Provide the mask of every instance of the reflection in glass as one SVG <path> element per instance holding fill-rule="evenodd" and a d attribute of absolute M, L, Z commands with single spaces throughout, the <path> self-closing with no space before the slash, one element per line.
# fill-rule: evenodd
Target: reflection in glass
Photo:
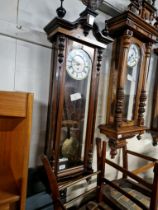
<path fill-rule="evenodd" d="M 139 71 L 140 67 L 140 48 L 136 45 L 132 44 L 132 53 L 129 49 L 128 63 L 127 70 L 127 74 L 125 83 L 125 87 L 124 91 L 125 95 L 125 102 L 124 115 L 124 119 L 129 120 L 127 121 L 132 121 L 134 118 L 134 111 L 136 96 L 136 92 L 138 84 Z M 136 51 L 135 55 L 134 54 L 134 50 Z M 135 63 L 134 60 L 134 58 L 135 59 Z M 136 56 L 135 58 L 134 57 L 135 56 Z M 132 64 L 134 65 L 131 65 Z"/>
<path fill-rule="evenodd" d="M 87 122 L 88 114 L 89 96 L 89 92 L 91 77 L 91 68 L 92 66 L 91 59 L 87 53 L 79 48 L 79 50 L 75 49 L 70 50 L 67 62 L 67 67 L 65 79 L 64 90 L 64 103 L 63 118 L 61 130 L 60 148 L 59 165 L 59 171 L 77 166 L 82 165 L 84 160 L 84 154 L 86 134 Z M 77 61 L 77 68 L 76 66 L 76 62 L 74 66 L 74 60 Z M 83 75 L 81 75 L 81 69 L 83 69 Z M 82 59 L 82 55 L 85 57 Z M 81 66 L 83 68 L 78 68 Z M 77 74 L 80 73 L 80 75 Z M 87 76 L 84 75 L 87 74 Z"/>

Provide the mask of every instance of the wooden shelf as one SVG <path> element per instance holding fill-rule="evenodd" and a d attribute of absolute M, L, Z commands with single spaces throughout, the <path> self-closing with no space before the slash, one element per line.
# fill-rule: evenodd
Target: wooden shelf
<path fill-rule="evenodd" d="M 18 201 L 19 201 L 20 197 L 21 196 L 12 193 L 1 191 L 0 192 L 0 205 L 2 205 L 10 203 L 14 203 Z"/>
<path fill-rule="evenodd" d="M 17 188 L 15 180 L 12 174 L 11 170 L 6 170 L 8 171 L 2 172 L 0 170 L 0 205 L 8 203 L 10 203 L 18 201 L 20 198 L 20 196 L 18 194 L 18 188 Z"/>
<path fill-rule="evenodd" d="M 16 183 L 11 170 L 8 169 L 7 171 L 0 171 L 0 210 L 14 210 L 18 209 L 18 203 L 20 200 L 20 196 L 18 192 L 18 187 L 17 189 Z"/>

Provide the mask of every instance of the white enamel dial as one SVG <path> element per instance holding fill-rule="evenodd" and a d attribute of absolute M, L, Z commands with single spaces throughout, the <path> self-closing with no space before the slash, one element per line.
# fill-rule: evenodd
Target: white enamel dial
<path fill-rule="evenodd" d="M 89 56 L 84 50 L 80 49 L 74 49 L 69 52 L 66 65 L 66 69 L 68 73 L 73 79 L 80 80 L 85 79 L 87 77 L 92 65 L 91 60 Z"/>
<path fill-rule="evenodd" d="M 138 63 L 140 56 L 139 47 L 135 44 L 131 44 L 130 49 L 129 47 L 128 58 L 128 65 L 129 67 L 133 67 Z"/>

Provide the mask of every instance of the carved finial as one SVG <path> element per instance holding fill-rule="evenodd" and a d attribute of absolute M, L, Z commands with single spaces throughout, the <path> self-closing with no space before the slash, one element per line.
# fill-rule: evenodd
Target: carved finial
<path fill-rule="evenodd" d="M 146 0 L 148 3 L 152 4 L 152 0 Z"/>
<path fill-rule="evenodd" d="M 87 7 L 86 8 L 80 15 L 81 23 L 84 29 L 84 35 L 86 36 L 88 35 L 90 30 L 94 27 L 96 27 L 94 23 L 95 17 L 99 14 Z M 96 29 L 97 31 L 97 28 Z"/>
<path fill-rule="evenodd" d="M 114 159 L 117 154 L 117 141 L 115 139 L 111 139 L 110 137 L 109 141 L 110 153 L 111 159 Z"/>
<path fill-rule="evenodd" d="M 142 7 L 142 0 L 130 0 L 131 2 L 128 7 L 129 9 L 130 10 L 134 13 L 138 15 L 139 15 L 140 11 Z"/>
<path fill-rule="evenodd" d="M 107 23 L 107 21 L 105 21 L 105 27 L 102 31 L 102 34 L 105 36 L 109 36 L 109 31 Z"/>
<path fill-rule="evenodd" d="M 144 0 L 130 0 L 132 4 L 138 7 L 142 6 L 142 1 Z"/>
<path fill-rule="evenodd" d="M 141 91 L 140 100 L 138 114 L 138 121 L 140 126 L 143 126 L 144 124 L 144 119 L 145 107 L 145 103 L 147 99 L 147 95 L 145 90 L 143 90 Z"/>
<path fill-rule="evenodd" d="M 158 29 L 158 16 L 155 18 L 156 20 L 154 24 L 155 28 Z"/>
<path fill-rule="evenodd" d="M 155 4 L 156 0 L 146 0 L 148 3 L 154 6 L 155 6 Z"/>
<path fill-rule="evenodd" d="M 140 140 L 141 140 L 142 136 L 141 138 L 141 134 L 139 134 L 138 136 L 137 134 L 137 139 Z"/>
<path fill-rule="evenodd" d="M 158 144 L 158 137 L 157 136 L 153 136 L 153 143 L 152 141 L 153 146 L 157 146 Z"/>
<path fill-rule="evenodd" d="M 94 10 L 98 9 L 98 8 L 101 4 L 103 1 L 104 0 L 82 0 L 83 4 L 87 6 L 89 9 Z"/>
<path fill-rule="evenodd" d="M 56 13 L 57 12 L 58 17 L 63 18 L 65 16 L 66 12 L 66 11 L 63 7 L 63 1 L 65 0 L 59 0 L 61 1 L 61 5 L 58 9 L 57 7 Z"/>
<path fill-rule="evenodd" d="M 152 3 L 153 6 L 155 6 L 155 4 L 156 0 L 153 0 Z"/>

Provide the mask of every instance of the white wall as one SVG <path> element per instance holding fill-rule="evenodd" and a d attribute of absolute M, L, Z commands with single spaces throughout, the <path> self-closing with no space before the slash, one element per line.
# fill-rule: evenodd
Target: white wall
<path fill-rule="evenodd" d="M 0 0 L 0 76 L 0 90 L 9 90 L 28 91 L 34 93 L 34 102 L 33 123 L 30 153 L 30 168 L 40 163 L 39 156 L 43 151 L 45 138 L 46 122 L 47 109 L 49 86 L 50 63 L 51 55 L 51 45 L 47 40 L 43 28 L 49 21 L 55 17 L 55 11 L 59 4 L 59 0 L 4 0 Z M 99 104 L 98 109 L 96 131 L 96 136 L 100 135 L 97 126 L 105 121 L 106 107 L 106 100 L 108 81 L 110 60 L 111 48 L 111 44 L 105 53 L 100 84 Z M 64 0 L 64 6 L 67 11 L 65 18 L 72 21 L 78 18 L 80 12 L 82 12 L 85 7 L 79 0 Z M 158 150 L 152 147 L 149 134 L 145 139 L 145 145 L 143 140 L 139 142 L 135 139 L 129 142 L 131 143 L 133 148 L 137 147 L 142 153 L 150 151 L 150 154 L 155 154 Z M 114 5 L 117 9 L 122 10 L 126 7 L 128 1 L 107 0 L 108 3 Z M 100 28 L 104 28 L 104 22 L 108 17 L 108 16 L 100 12 L 97 18 Z M 116 161 L 118 161 L 120 157 L 116 157 Z M 102 135 L 103 140 L 107 138 Z M 150 112 L 150 105 L 149 107 L 148 116 Z M 149 90 L 152 91 L 149 84 Z"/>

